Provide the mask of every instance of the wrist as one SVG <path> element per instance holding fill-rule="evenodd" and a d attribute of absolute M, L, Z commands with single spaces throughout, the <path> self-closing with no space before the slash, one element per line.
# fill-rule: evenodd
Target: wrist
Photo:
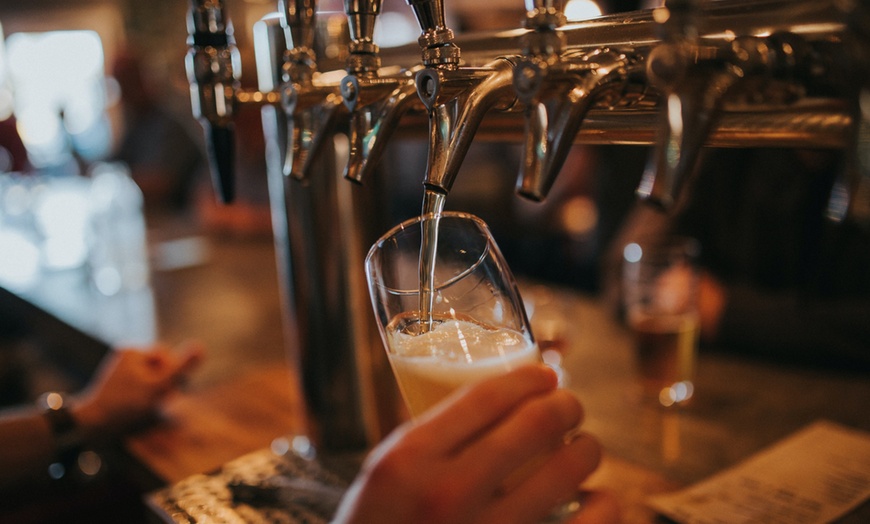
<path fill-rule="evenodd" d="M 106 427 L 105 417 L 98 405 L 87 397 L 78 396 L 74 398 L 70 404 L 69 409 L 72 416 L 79 428 L 82 436 L 89 441 L 97 438 L 105 433 Z"/>
<path fill-rule="evenodd" d="M 50 392 L 42 395 L 37 403 L 42 410 L 42 414 L 48 425 L 54 441 L 55 451 L 58 460 L 64 461 L 77 454 L 84 442 L 85 436 L 73 412 L 69 397 L 57 392 Z"/>

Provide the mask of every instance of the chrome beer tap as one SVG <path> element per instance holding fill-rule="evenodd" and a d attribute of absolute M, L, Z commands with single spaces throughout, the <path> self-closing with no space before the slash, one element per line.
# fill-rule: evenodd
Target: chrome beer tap
<path fill-rule="evenodd" d="M 234 116 L 236 109 L 236 95 L 240 88 L 239 78 L 240 58 L 233 36 L 232 27 L 225 15 L 223 0 L 191 0 L 188 13 L 188 53 L 186 59 L 186 68 L 191 91 L 192 112 L 204 128 L 205 140 L 214 186 L 219 199 L 226 204 L 234 199 Z"/>
<path fill-rule="evenodd" d="M 314 47 L 316 0 L 279 0 L 279 7 L 287 42 L 282 79 L 282 104 L 287 115 L 287 135 L 289 143 L 285 152 L 284 174 L 301 180 L 308 176 L 313 161 L 336 126 L 343 105 L 338 85 L 318 78 Z"/>
<path fill-rule="evenodd" d="M 815 60 L 801 36 L 786 31 L 754 35 L 739 35 L 732 33 L 723 42 L 705 41 L 699 37 L 699 9 L 695 0 L 671 0 L 652 14 L 661 27 L 662 43 L 650 51 L 647 58 L 647 75 L 650 83 L 662 91 L 661 123 L 653 154 L 646 168 L 637 192 L 645 200 L 666 209 L 678 204 L 687 181 L 695 167 L 700 151 L 717 125 L 726 102 L 753 104 L 768 98 L 784 105 L 793 103 L 802 96 L 796 82 L 813 82 Z"/>
<path fill-rule="evenodd" d="M 425 189 L 442 194 L 449 192 L 484 115 L 491 109 L 508 110 L 516 104 L 516 97 L 513 87 L 513 73 L 515 57 L 500 56 L 481 67 L 460 67 L 460 48 L 455 44 L 453 32 L 445 25 L 444 6 L 442 0 L 409 0 L 422 31 L 418 41 L 422 50 L 422 61 L 425 68 L 417 72 L 415 79 L 417 92 L 429 114 L 429 147 L 427 171 L 424 183 Z"/>
<path fill-rule="evenodd" d="M 846 151 L 844 165 L 832 189 L 827 212 L 829 218 L 836 222 L 849 222 L 870 228 L 870 8 L 864 3 L 857 3 L 853 5 L 847 3 L 841 10 L 847 26 L 847 35 L 844 39 L 845 51 L 842 64 L 847 81 L 841 82 L 846 88 L 845 96 L 849 97 L 852 117 L 850 144 Z"/>
<path fill-rule="evenodd" d="M 523 59 L 518 63 L 514 73 L 514 85 L 519 99 L 525 107 L 525 129 L 520 172 L 517 187 L 518 195 L 541 202 L 547 195 L 567 156 L 587 112 L 596 104 L 611 107 L 628 99 L 624 94 L 630 79 L 638 76 L 642 61 L 630 50 L 623 51 L 601 48 L 588 52 L 564 54 L 565 36 L 559 29 L 565 22 L 561 2 L 550 0 L 535 0 L 529 3 L 525 26 L 529 31 L 521 37 Z"/>
<path fill-rule="evenodd" d="M 513 89 L 513 76 L 514 62 L 509 57 L 500 57 L 482 67 L 464 67 L 453 69 L 425 68 L 416 75 L 417 92 L 429 112 L 429 135 L 430 145 L 425 183 L 425 188 L 445 194 L 449 192 L 478 128 L 489 110 L 508 110 L 515 106 L 516 95 Z"/>
<path fill-rule="evenodd" d="M 549 68 L 527 75 L 532 68 L 522 63 L 523 71 L 514 79 L 519 98 L 526 108 L 525 134 L 520 171 L 516 190 L 520 195 L 535 201 L 541 201 L 545 199 L 564 163 L 588 111 L 593 108 L 615 107 L 626 103 L 623 93 L 636 72 L 642 67 L 638 59 L 630 51 L 624 52 L 608 49 L 602 49 L 581 55 L 561 69 Z M 551 84 L 545 89 L 539 85 L 529 84 L 537 74 L 543 74 Z"/>
<path fill-rule="evenodd" d="M 205 142 L 212 180 L 219 202 L 232 203 L 235 193 L 234 166 L 234 117 L 243 105 L 263 106 L 268 104 L 275 105 L 280 104 L 280 94 L 276 91 L 260 91 L 241 88 L 239 79 L 241 68 L 240 57 L 233 35 L 232 26 L 222 0 L 191 0 L 188 13 L 188 52 L 186 58 L 186 67 L 191 93 L 192 112 L 203 127 L 205 134 Z"/>
<path fill-rule="evenodd" d="M 859 99 L 852 105 L 852 144 L 846 149 L 844 164 L 832 188 L 826 215 L 834 222 L 848 222 L 870 227 L 870 109 L 866 100 L 870 99 L 870 90 L 864 87 L 858 95 Z"/>
<path fill-rule="evenodd" d="M 698 2 L 694 0 L 670 0 L 654 12 L 654 18 L 660 27 L 661 43 L 650 52 L 647 61 L 647 72 L 650 83 L 663 91 L 660 128 L 653 153 L 637 191 L 643 199 L 669 209 L 678 197 L 685 178 L 693 167 L 711 122 L 712 113 L 736 78 L 706 58 L 716 54 L 716 50 L 702 48 L 698 32 Z"/>
<path fill-rule="evenodd" d="M 419 104 L 413 77 L 414 69 L 395 67 L 384 74 L 380 74 L 381 62 L 378 46 L 373 41 L 374 26 L 381 7 L 381 0 L 345 0 L 345 11 L 348 18 L 351 42 L 347 65 L 347 75 L 342 79 L 340 87 L 344 104 L 351 113 L 349 134 L 350 148 L 348 161 L 344 174 L 345 178 L 355 182 L 361 182 L 370 176 L 391 136 L 397 127 L 402 116 L 409 108 Z"/>

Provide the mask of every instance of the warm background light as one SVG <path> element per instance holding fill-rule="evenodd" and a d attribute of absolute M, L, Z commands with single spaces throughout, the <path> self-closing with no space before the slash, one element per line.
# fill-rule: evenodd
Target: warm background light
<path fill-rule="evenodd" d="M 598 4 L 591 0 L 570 0 L 565 7 L 565 15 L 568 21 L 577 21 L 584 20 L 601 16 L 602 11 Z"/>

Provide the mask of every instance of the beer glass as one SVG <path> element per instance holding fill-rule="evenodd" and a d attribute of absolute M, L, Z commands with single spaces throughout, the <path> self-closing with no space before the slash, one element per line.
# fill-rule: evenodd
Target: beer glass
<path fill-rule="evenodd" d="M 405 221 L 389 231 L 373 245 L 366 258 L 366 270 L 370 294 L 382 338 L 397 381 L 411 415 L 415 417 L 462 385 L 496 374 L 509 371 L 523 364 L 541 361 L 515 281 L 487 226 L 481 219 L 467 213 L 445 212 L 440 214 L 428 214 Z"/>
<path fill-rule="evenodd" d="M 693 395 L 693 380 L 699 335 L 698 295 L 698 274 L 696 262 L 699 249 L 696 240 L 683 237 L 673 237 L 659 240 L 630 243 L 623 248 L 623 295 L 626 320 L 635 337 L 636 358 L 645 396 L 664 406 L 678 405 L 687 402 Z"/>

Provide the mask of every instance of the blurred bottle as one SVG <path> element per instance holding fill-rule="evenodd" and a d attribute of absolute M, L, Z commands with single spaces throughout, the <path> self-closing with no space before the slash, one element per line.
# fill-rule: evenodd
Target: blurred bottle
<path fill-rule="evenodd" d="M 534 285 L 522 290 L 524 304 L 536 342 L 540 350 L 543 361 L 555 370 L 560 378 L 560 384 L 567 386 L 570 381 L 563 365 L 563 361 L 570 348 L 571 344 L 569 337 L 569 320 L 565 313 L 567 307 L 553 291 L 547 285 Z"/>
<path fill-rule="evenodd" d="M 102 295 L 113 296 L 124 291 L 132 292 L 147 288 L 149 284 L 149 272 L 145 223 L 142 192 L 133 180 L 125 164 L 117 163 L 95 163 L 89 173 L 92 181 L 90 195 L 92 203 L 89 259 L 91 280 L 94 286 Z"/>

